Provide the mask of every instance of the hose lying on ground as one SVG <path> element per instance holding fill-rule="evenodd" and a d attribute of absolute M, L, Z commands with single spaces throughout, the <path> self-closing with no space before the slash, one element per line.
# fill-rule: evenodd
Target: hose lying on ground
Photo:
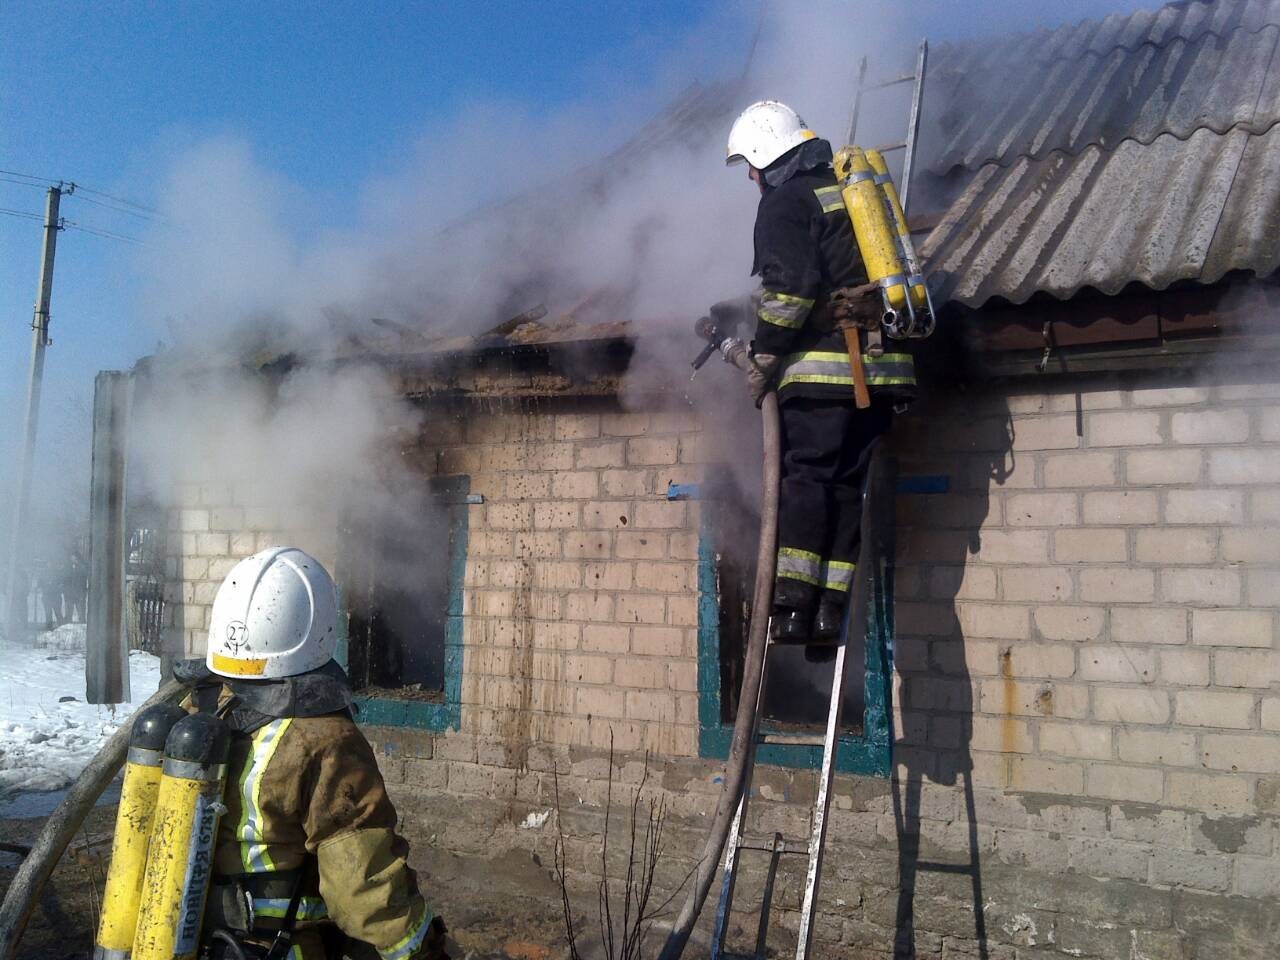
<path fill-rule="evenodd" d="M 67 846 L 108 784 L 124 766 L 132 725 L 125 723 L 108 741 L 70 788 L 58 808 L 51 814 L 14 877 L 0 908 L 0 960 L 15 960 L 17 947 L 44 886 Z M 178 701 L 189 689 L 177 681 L 168 681 L 138 709 L 140 710 L 157 703 Z"/>
<path fill-rule="evenodd" d="M 724 788 L 720 796 L 705 846 L 695 874 L 692 887 L 661 952 L 659 960 L 677 960 L 683 952 L 707 896 L 721 857 L 743 787 L 765 654 L 769 616 L 772 604 L 777 548 L 778 497 L 780 481 L 780 429 L 778 403 L 776 393 L 768 392 L 761 405 L 763 436 L 763 475 L 760 530 L 750 629 L 744 660 L 742 681 L 729 755 L 726 764 Z"/>

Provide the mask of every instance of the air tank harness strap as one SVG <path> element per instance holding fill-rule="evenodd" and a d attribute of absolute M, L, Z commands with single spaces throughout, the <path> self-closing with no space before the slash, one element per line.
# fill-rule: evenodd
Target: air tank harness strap
<path fill-rule="evenodd" d="M 294 932 L 305 901 L 315 899 L 306 895 L 307 888 L 316 886 L 315 861 L 309 858 L 307 865 L 297 870 L 277 871 L 267 875 L 245 874 L 215 879 L 210 893 L 209 912 L 210 926 L 218 936 L 210 943 L 209 960 L 233 960 L 239 955 L 256 960 L 286 960 L 292 948 Z M 282 914 L 262 911 L 262 905 L 271 901 L 288 903 Z M 279 920 L 279 925 L 266 929 L 256 923 L 259 918 Z M 324 919 L 308 907 L 302 920 Z M 229 940 L 234 942 L 240 953 L 224 949 Z M 260 941 L 271 940 L 268 948 L 245 938 Z"/>

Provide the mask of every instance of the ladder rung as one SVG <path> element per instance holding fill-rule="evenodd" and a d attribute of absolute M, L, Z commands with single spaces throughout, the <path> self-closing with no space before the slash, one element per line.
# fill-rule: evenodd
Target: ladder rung
<path fill-rule="evenodd" d="M 825 746 L 825 737 L 821 735 L 798 735 L 767 733 L 759 733 L 757 737 L 757 743 L 762 744 L 781 746 L 788 746 L 821 747 Z"/>
<path fill-rule="evenodd" d="M 773 836 L 745 835 L 737 845 L 739 850 L 749 850 L 773 853 L 776 843 L 778 843 L 778 853 L 789 854 L 809 853 L 809 840 L 800 841 L 784 838 L 779 843 Z"/>
<path fill-rule="evenodd" d="M 921 861 L 916 863 L 916 870 L 952 874 L 970 874 L 974 872 L 974 868 L 972 864 L 953 864 L 937 862 Z"/>
<path fill-rule="evenodd" d="M 917 79 L 915 74 L 903 74 L 878 83 L 872 84 L 864 88 L 866 90 L 878 90 L 909 82 L 913 82 Z"/>
<path fill-rule="evenodd" d="M 893 152 L 899 150 L 905 150 L 906 146 L 906 141 L 899 141 L 897 142 L 891 143 L 874 147 L 873 149 L 883 154 L 884 153 Z"/>

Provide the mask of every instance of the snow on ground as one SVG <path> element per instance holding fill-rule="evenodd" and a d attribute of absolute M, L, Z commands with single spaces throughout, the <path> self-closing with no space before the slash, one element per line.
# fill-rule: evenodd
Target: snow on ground
<path fill-rule="evenodd" d="M 36 637 L 35 643 L 8 643 L 0 638 L 0 798 L 20 790 L 54 790 L 68 785 L 139 705 L 159 688 L 159 657 L 133 650 L 130 661 L 132 703 L 111 706 L 85 704 L 85 624 L 67 624 Z"/>

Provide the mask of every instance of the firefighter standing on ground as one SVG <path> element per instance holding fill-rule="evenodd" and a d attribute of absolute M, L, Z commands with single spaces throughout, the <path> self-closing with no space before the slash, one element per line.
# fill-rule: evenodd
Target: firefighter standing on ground
<path fill-rule="evenodd" d="M 406 861 L 408 845 L 396 832 L 397 817 L 369 744 L 352 719 L 352 697 L 347 676 L 332 659 L 337 644 L 337 605 L 334 584 L 317 560 L 294 548 L 271 548 L 242 561 L 231 571 L 217 594 L 212 611 L 207 658 L 192 677 L 202 709 L 216 708 L 233 730 L 224 798 L 227 811 L 220 822 L 215 849 L 215 873 L 204 924 L 206 938 L 219 927 L 260 948 L 270 945 L 295 896 L 297 924 L 288 960 L 320 960 L 341 956 L 387 960 L 437 960 L 444 957 L 444 927 L 418 892 L 415 874 Z"/>
<path fill-rule="evenodd" d="M 870 286 L 832 164 L 832 147 L 806 126 L 794 110 L 774 100 L 750 105 L 736 120 L 728 137 L 727 164 L 746 163 L 761 195 L 754 230 L 754 273 L 760 281 L 749 384 L 757 406 L 766 391 L 777 390 L 781 419 L 782 458 L 779 513 L 779 543 L 771 636 L 778 642 L 807 644 L 812 659 L 825 659 L 839 638 L 859 547 L 861 488 L 873 441 L 890 426 L 894 407 L 915 395 L 913 357 L 899 340 L 886 344 L 882 356 L 862 355 L 873 403 L 864 411 L 855 407 L 849 354 L 841 324 L 848 323 L 878 329 L 881 312 L 878 290 Z"/>

